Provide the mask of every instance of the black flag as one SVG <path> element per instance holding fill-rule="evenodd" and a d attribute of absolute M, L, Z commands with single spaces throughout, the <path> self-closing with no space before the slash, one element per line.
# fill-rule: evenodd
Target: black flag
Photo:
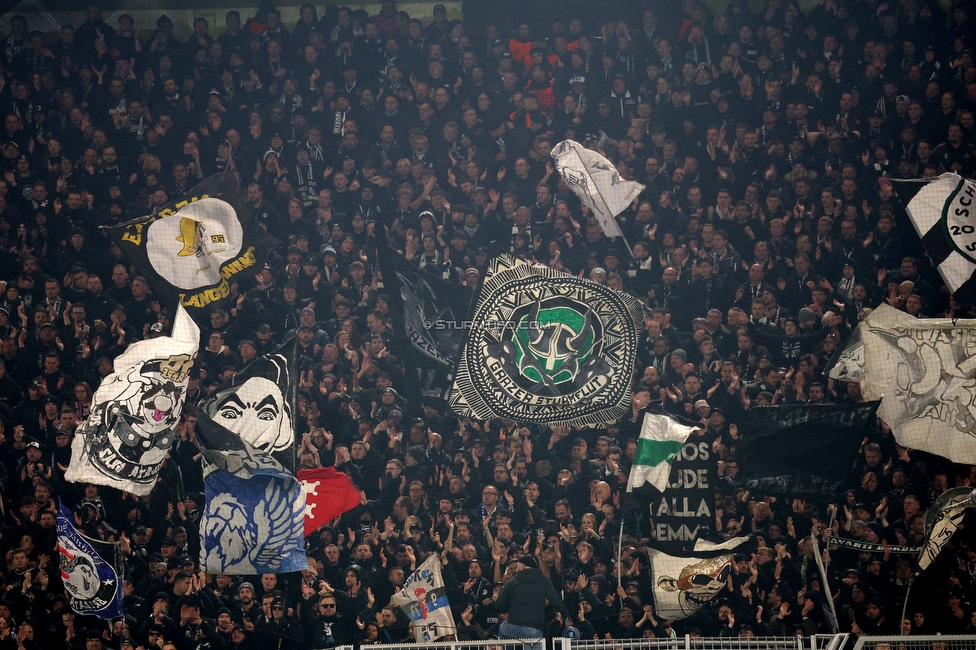
<path fill-rule="evenodd" d="M 377 254 L 389 305 L 391 318 L 398 349 L 404 352 L 404 363 L 407 368 L 416 369 L 417 377 L 409 377 L 408 385 L 418 386 L 421 396 L 443 400 L 449 389 L 474 293 L 469 287 L 450 282 L 422 270 L 414 263 L 390 248 L 384 236 L 379 233 L 383 228 L 378 228 Z"/>
<path fill-rule="evenodd" d="M 185 196 L 168 203 L 156 214 L 144 217 L 106 229 L 122 250 L 145 276 L 160 299 L 174 308 L 177 303 L 182 304 L 193 319 L 209 328 L 209 313 L 231 296 L 231 284 L 236 276 L 243 274 L 254 275 L 260 270 L 269 252 L 277 242 L 257 225 L 239 182 L 232 173 L 224 173 L 205 179 Z"/>
<path fill-rule="evenodd" d="M 879 402 L 869 402 L 855 405 L 790 405 L 753 408 L 753 424 L 743 435 L 742 477 L 747 488 L 765 494 L 794 494 L 833 495 L 843 487 L 844 482 L 849 476 L 851 464 L 856 456 L 867 428 L 873 423 Z"/>

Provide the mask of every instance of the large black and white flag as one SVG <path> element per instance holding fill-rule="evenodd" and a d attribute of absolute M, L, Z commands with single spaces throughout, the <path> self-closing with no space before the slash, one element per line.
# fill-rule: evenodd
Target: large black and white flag
<path fill-rule="evenodd" d="M 648 550 L 651 566 L 651 580 L 656 615 L 664 619 L 681 620 L 692 616 L 727 588 L 728 578 L 731 573 L 734 554 L 742 547 L 755 538 L 749 537 L 738 537 L 720 544 L 715 544 L 701 540 L 696 541 L 694 552 L 681 553 L 667 552 L 648 545 Z"/>
<path fill-rule="evenodd" d="M 932 504 L 926 513 L 925 521 L 926 527 L 926 538 L 918 558 L 916 575 L 926 570 L 933 562 L 958 528 L 967 511 L 976 505 L 976 489 L 969 487 L 958 487 L 946 491 Z"/>
<path fill-rule="evenodd" d="M 165 336 L 134 343 L 114 360 L 115 371 L 104 379 L 95 393 L 90 417 L 78 428 L 72 444 L 72 458 L 65 477 L 69 482 L 99 484 L 146 497 L 155 485 L 163 462 L 175 439 L 175 428 L 179 423 L 186 395 L 188 376 L 198 352 L 201 330 L 182 307 L 178 305 L 171 338 Z"/>
<path fill-rule="evenodd" d="M 286 469 L 294 471 L 296 446 L 297 388 L 300 377 L 299 358 L 297 351 L 298 339 L 292 339 L 273 352 L 256 359 L 223 383 L 199 405 L 200 409 L 226 430 L 236 435 L 256 450 L 272 455 Z"/>
<path fill-rule="evenodd" d="M 208 313 L 231 297 L 231 284 L 238 275 L 247 274 L 252 276 L 259 271 L 276 240 L 268 235 L 258 226 L 238 180 L 231 172 L 206 178 L 185 196 L 166 204 L 158 213 L 118 225 L 107 229 L 120 248 L 146 277 L 156 295 L 168 304 L 182 304 L 196 321 L 209 325 Z"/>
<path fill-rule="evenodd" d="M 976 183 L 951 171 L 925 185 L 908 204 L 907 211 L 923 243 L 926 252 L 939 271 L 947 286 L 962 304 L 976 304 L 976 209 Z"/>
<path fill-rule="evenodd" d="M 630 401 L 630 383 L 637 352 L 638 335 L 643 326 L 643 307 L 636 298 L 602 285 L 500 254 L 489 263 L 470 323 L 463 340 L 449 402 L 455 414 L 483 419 L 505 417 L 521 422 L 583 426 L 615 421 L 627 411 Z"/>
<path fill-rule="evenodd" d="M 939 455 L 957 463 L 976 464 L 976 320 L 918 319 L 882 303 L 861 325 L 864 348 L 864 371 L 861 383 L 862 394 L 869 400 L 883 399 L 877 415 L 891 427 L 898 442 L 904 446 Z"/>
<path fill-rule="evenodd" d="M 856 457 L 867 428 L 875 422 L 875 414 L 879 406 L 877 401 L 852 405 L 785 405 L 752 409 L 752 422 L 743 436 L 740 479 L 744 480 L 746 488 L 762 494 L 798 494 L 831 496 L 841 489 L 848 478 L 851 464 Z"/>
<path fill-rule="evenodd" d="M 75 526 L 74 514 L 62 502 L 57 515 L 57 548 L 60 573 L 71 609 L 78 614 L 91 615 L 106 619 L 122 616 L 124 612 L 124 598 L 123 589 L 124 565 L 119 543 L 111 543 L 89 538 L 81 534 Z"/>
<path fill-rule="evenodd" d="M 592 210 L 607 237 L 624 237 L 614 218 L 628 207 L 646 187 L 638 183 L 621 179 L 616 169 L 608 159 L 572 140 L 566 140 L 556 145 L 551 151 L 551 155 L 555 161 L 556 170 L 581 201 Z"/>

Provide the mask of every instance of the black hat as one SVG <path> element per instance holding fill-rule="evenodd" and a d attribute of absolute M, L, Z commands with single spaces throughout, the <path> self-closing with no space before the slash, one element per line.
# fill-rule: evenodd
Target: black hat
<path fill-rule="evenodd" d="M 158 17 L 156 21 L 156 27 L 160 27 L 164 25 L 173 25 L 172 21 L 167 15 L 163 14 Z"/>
<path fill-rule="evenodd" d="M 435 14 L 439 12 L 447 14 L 446 6 L 442 4 L 438 4 L 433 7 L 432 13 Z"/>

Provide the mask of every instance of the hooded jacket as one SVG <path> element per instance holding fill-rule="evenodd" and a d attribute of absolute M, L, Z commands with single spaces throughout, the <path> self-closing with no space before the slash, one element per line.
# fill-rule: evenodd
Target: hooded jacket
<path fill-rule="evenodd" d="M 520 625 L 542 630 L 545 626 L 545 600 L 548 600 L 550 605 L 565 618 L 569 613 L 551 582 L 538 568 L 523 568 L 502 590 L 496 603 L 499 612 L 509 612 L 508 622 L 514 625 Z"/>

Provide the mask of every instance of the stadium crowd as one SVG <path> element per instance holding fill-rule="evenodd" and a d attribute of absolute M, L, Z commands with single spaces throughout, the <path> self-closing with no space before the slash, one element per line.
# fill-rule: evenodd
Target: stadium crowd
<path fill-rule="evenodd" d="M 862 634 L 976 631 L 976 536 L 967 528 L 939 558 L 932 583 L 899 620 L 913 559 L 887 547 L 920 545 L 928 505 L 950 486 L 976 484 L 976 470 L 899 446 L 881 422 L 865 440 L 845 494 L 776 499 L 743 489 L 735 447 L 755 405 L 860 402 L 859 386 L 826 378 L 825 365 L 857 323 L 882 301 L 915 316 L 964 316 L 929 263 L 904 208 L 921 185 L 904 180 L 975 171 L 976 5 L 972 2 L 822 0 L 807 12 L 788 0 L 767 0 L 758 12 L 735 0 L 719 15 L 693 0 L 647 8 L 605 25 L 571 16 L 548 25 L 520 24 L 511 35 L 493 24 L 474 29 L 436 5 L 427 24 L 384 0 L 378 14 L 305 4 L 297 24 L 285 24 L 270 0 L 263 0 L 251 18 L 229 11 L 223 26 L 199 18 L 180 36 L 167 16 L 143 26 L 124 13 L 109 25 L 93 5 L 84 23 L 44 35 L 15 15 L 0 43 L 0 485 L 3 495 L 0 650 L 51 648 L 192 650 L 291 649 L 410 640 L 411 628 L 389 599 L 430 552 L 439 554 L 460 639 L 489 639 L 508 615 L 494 601 L 524 555 L 532 556 L 561 595 L 570 615 L 547 630 L 555 636 L 631 638 L 685 634 L 755 636 L 827 633 L 826 598 L 834 599 L 841 630 Z M 404 387 L 418 378 L 397 346 L 376 254 L 376 227 L 424 273 L 476 287 L 489 256 L 499 250 L 632 293 L 649 307 L 634 376 L 633 412 L 604 430 L 456 419 L 427 398 L 409 404 Z M 262 271 L 238 285 L 227 310 L 217 310 L 203 335 L 178 436 L 153 495 L 146 498 L 63 481 L 76 428 L 90 413 L 93 392 L 129 343 L 169 333 L 174 315 L 99 227 L 153 213 L 209 175 L 236 172 L 262 226 L 282 242 Z M 300 465 L 335 466 L 350 475 L 369 502 L 308 538 L 308 572 L 240 578 L 200 574 L 198 519 L 204 500 L 193 404 L 251 360 L 296 335 L 315 362 L 315 375 L 302 378 Z M 755 532 L 759 550 L 736 556 L 726 591 L 696 616 L 672 623 L 654 613 L 646 553 L 653 519 L 624 490 L 645 407 L 704 423 L 700 434 L 716 453 L 716 530 L 727 536 Z M 94 538 L 121 541 L 126 560 L 125 618 L 106 622 L 69 611 L 58 570 L 56 498 L 72 505 L 81 529 Z M 611 240 L 555 172 L 549 151 L 566 137 L 603 151 L 623 178 L 647 187 L 618 220 L 627 241 Z M 810 534 L 884 543 L 884 554 L 832 549 L 824 586 L 813 563 Z M 623 519 L 623 554 L 615 553 Z"/>

